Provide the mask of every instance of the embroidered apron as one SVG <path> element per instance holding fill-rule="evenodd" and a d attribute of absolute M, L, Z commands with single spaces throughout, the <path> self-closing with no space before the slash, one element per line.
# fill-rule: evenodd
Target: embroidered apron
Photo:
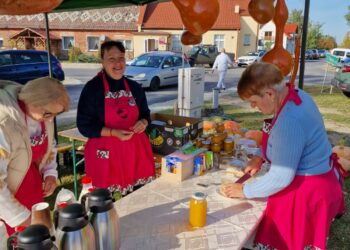
<path fill-rule="evenodd" d="M 32 206 L 35 204 L 43 201 L 43 187 L 42 176 L 40 172 L 36 163 L 39 159 L 43 157 L 47 151 L 48 145 L 48 140 L 44 122 L 41 122 L 41 134 L 37 136 L 30 138 L 32 154 L 32 158 L 30 166 L 20 186 L 15 195 L 15 198 L 24 206 L 31 211 Z M 14 234 L 14 228 L 12 228 L 5 223 L 8 235 Z"/>
<path fill-rule="evenodd" d="M 144 132 L 139 134 L 134 133 L 130 140 L 122 141 L 119 138 L 111 136 L 105 136 L 97 138 L 90 138 L 87 143 L 85 149 L 85 162 L 86 174 L 91 177 L 93 186 L 104 188 L 108 188 L 113 191 L 117 190 L 123 194 L 133 190 L 134 186 L 147 183 L 153 179 L 155 173 L 152 150 L 147 136 Z M 139 114 L 138 108 L 125 77 L 123 81 L 125 89 L 115 93 L 110 92 L 108 83 L 105 74 L 102 70 L 98 75 L 102 75 L 105 95 L 104 101 L 105 115 L 105 126 L 109 128 L 128 130 L 137 122 Z"/>
<path fill-rule="evenodd" d="M 255 240 L 256 246 L 260 249 L 291 249 L 295 250 L 304 249 L 313 249 L 317 247 L 321 249 L 326 249 L 326 239 L 329 232 L 330 224 L 336 215 L 345 211 L 344 202 L 342 192 L 337 178 L 334 171 L 330 171 L 324 174 L 311 176 L 300 176 L 296 175 L 291 184 L 284 189 L 268 198 L 267 206 L 262 220 L 258 228 Z M 289 85 L 289 92 L 276 116 L 272 119 L 265 119 L 263 129 L 262 150 L 265 160 L 270 163 L 266 153 L 269 135 L 272 128 L 277 120 L 282 109 L 288 101 L 293 101 L 295 105 L 300 105 L 302 101 L 293 86 Z M 330 159 L 332 168 L 336 167 L 336 159 L 333 154 Z"/>

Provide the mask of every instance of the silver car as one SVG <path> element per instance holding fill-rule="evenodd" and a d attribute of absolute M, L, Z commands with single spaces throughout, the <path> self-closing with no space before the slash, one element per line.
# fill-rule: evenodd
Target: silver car
<path fill-rule="evenodd" d="M 183 60 L 182 56 L 173 52 L 163 51 L 165 52 L 151 52 L 145 53 L 136 58 L 126 67 L 125 76 L 130 79 L 135 81 L 142 85 L 145 88 L 149 87 L 153 91 L 158 90 L 160 86 L 172 85 L 173 84 L 178 84 L 178 70 L 181 68 L 186 68 L 190 67 L 190 66 L 187 60 Z"/>

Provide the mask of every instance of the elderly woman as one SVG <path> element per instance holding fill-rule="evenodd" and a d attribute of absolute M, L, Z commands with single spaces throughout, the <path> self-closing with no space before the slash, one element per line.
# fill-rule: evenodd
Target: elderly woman
<path fill-rule="evenodd" d="M 255 240 L 258 247 L 266 247 L 273 249 L 326 249 L 326 240 L 332 220 L 339 214 L 344 212 L 344 202 L 339 177 L 338 166 L 336 156 L 332 155 L 332 149 L 328 140 L 322 117 L 316 105 L 310 96 L 302 90 L 296 90 L 291 86 L 285 84 L 283 75 L 279 69 L 272 64 L 264 63 L 254 63 L 245 70 L 242 75 L 237 87 L 239 96 L 250 104 L 252 108 L 258 108 L 264 115 L 273 115 L 273 119 L 266 119 L 263 128 L 263 141 L 262 146 L 263 158 L 256 157 L 249 162 L 245 171 L 254 174 L 259 170 L 263 160 L 270 164 L 269 172 L 255 181 L 244 184 L 228 184 L 224 189 L 227 196 L 234 197 L 249 198 L 268 197 L 267 207 L 263 218 L 259 226 Z"/>
<path fill-rule="evenodd" d="M 14 228 L 21 225 L 29 225 L 32 205 L 43 201 L 43 197 L 51 195 L 55 189 L 57 173 L 56 168 L 56 154 L 54 136 L 53 120 L 56 115 L 68 110 L 69 102 L 69 97 L 64 87 L 58 80 L 49 77 L 45 77 L 30 81 L 25 86 L 9 81 L 0 81 L 0 219 L 6 223 L 8 235 L 10 235 L 14 232 Z"/>
<path fill-rule="evenodd" d="M 119 191 L 124 195 L 130 192 L 153 179 L 155 172 L 151 146 L 145 130 L 150 120 L 150 111 L 147 104 L 146 96 L 141 86 L 136 82 L 129 79 L 124 76 L 126 66 L 125 57 L 125 48 L 120 41 L 106 41 L 101 46 L 101 56 L 103 69 L 92 79 L 86 84 L 82 92 L 79 100 L 77 118 L 77 125 L 80 132 L 85 136 L 89 138 L 85 148 L 85 162 L 86 172 L 92 179 L 92 184 L 97 187 L 104 188 L 108 188 L 112 191 Z"/>

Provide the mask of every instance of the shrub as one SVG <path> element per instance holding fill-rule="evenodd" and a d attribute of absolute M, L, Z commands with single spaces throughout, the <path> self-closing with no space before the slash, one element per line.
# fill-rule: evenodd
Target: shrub
<path fill-rule="evenodd" d="M 78 57 L 78 62 L 89 63 L 98 63 L 100 62 L 99 58 L 98 58 L 93 55 L 80 54 Z"/>
<path fill-rule="evenodd" d="M 71 47 L 69 50 L 68 54 L 69 58 L 69 62 L 77 62 L 78 60 L 78 56 L 82 54 L 81 50 L 79 49 L 81 48 L 75 47 Z"/>

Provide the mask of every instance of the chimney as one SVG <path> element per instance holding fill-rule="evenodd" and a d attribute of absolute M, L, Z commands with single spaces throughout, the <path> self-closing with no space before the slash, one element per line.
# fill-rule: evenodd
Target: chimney
<path fill-rule="evenodd" d="M 234 13 L 239 14 L 240 12 L 240 6 L 239 5 L 235 5 Z"/>

